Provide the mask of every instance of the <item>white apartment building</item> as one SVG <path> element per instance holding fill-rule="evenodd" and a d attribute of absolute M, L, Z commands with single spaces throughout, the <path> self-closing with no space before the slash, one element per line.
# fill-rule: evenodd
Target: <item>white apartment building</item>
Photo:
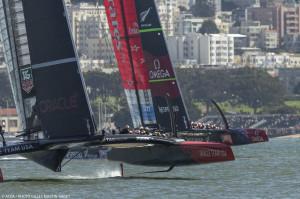
<path fill-rule="evenodd" d="M 298 5 L 293 5 L 289 6 L 281 6 L 279 9 L 279 22 L 280 38 L 284 38 L 286 35 L 291 36 L 295 35 L 300 34 L 300 6 Z"/>
<path fill-rule="evenodd" d="M 200 64 L 207 65 L 232 65 L 234 62 L 234 36 L 230 35 L 220 34 L 211 34 L 209 35 L 204 35 L 200 37 L 200 43 L 201 47 L 200 54 Z"/>
<path fill-rule="evenodd" d="M 278 54 L 267 52 L 245 52 L 242 56 L 242 62 L 243 66 L 255 67 L 260 68 L 270 68 L 270 69 L 274 68 L 291 67 L 290 63 L 291 61 L 293 65 L 296 62 L 298 62 L 297 56 L 291 56 L 291 54 L 286 53 L 282 54 Z"/>
<path fill-rule="evenodd" d="M 178 35 L 182 35 L 192 33 L 196 33 L 202 26 L 203 22 L 207 20 L 207 18 L 195 18 L 192 14 L 186 13 L 181 13 L 178 17 L 176 21 L 175 34 Z"/>
<path fill-rule="evenodd" d="M 167 41 L 171 58 L 174 63 L 190 63 L 202 65 L 232 65 L 234 62 L 234 35 L 226 34 L 215 34 L 203 35 L 199 33 L 191 33 L 185 35 L 170 37 L 167 38 Z"/>
<path fill-rule="evenodd" d="M 3 109 L 0 108 L 0 126 L 1 124 L 3 128 L 4 126 L 4 131 L 7 132 L 11 133 L 15 133 L 19 131 L 20 131 L 20 126 L 21 124 L 18 117 L 16 109 L 11 108 Z"/>
<path fill-rule="evenodd" d="M 292 68 L 300 68 L 300 55 L 298 54 L 291 54 L 289 57 L 289 62 L 287 67 Z"/>
<path fill-rule="evenodd" d="M 180 35 L 181 36 L 177 35 L 179 36 L 172 36 L 166 37 L 166 44 L 167 42 L 168 49 L 172 62 L 176 64 L 179 63 L 183 63 L 187 58 L 187 56 L 184 56 L 184 52 L 188 50 L 186 49 L 184 49 L 184 41 L 186 40 L 186 36 Z"/>
<path fill-rule="evenodd" d="M 279 44 L 278 32 L 274 30 L 265 30 L 267 31 L 263 31 L 260 33 L 259 46 L 260 47 L 264 49 L 274 49 L 278 48 Z"/>
<path fill-rule="evenodd" d="M 175 22 L 175 20 L 178 16 L 180 12 L 178 6 L 178 2 L 175 0 L 172 1 L 170 0 L 166 1 L 157 1 L 157 3 L 156 5 L 158 13 L 160 17 L 160 21 L 163 29 L 166 36 L 169 36 L 174 35 L 175 27 L 174 28 Z"/>
<path fill-rule="evenodd" d="M 113 53 L 111 45 L 111 38 L 109 35 L 109 30 L 104 6 L 92 5 L 94 4 L 80 3 L 82 4 L 72 6 L 69 9 L 71 21 L 73 37 L 75 41 L 75 44 L 79 54 L 80 58 L 87 59 L 97 60 L 101 60 L 104 62 L 108 62 L 112 60 Z"/>

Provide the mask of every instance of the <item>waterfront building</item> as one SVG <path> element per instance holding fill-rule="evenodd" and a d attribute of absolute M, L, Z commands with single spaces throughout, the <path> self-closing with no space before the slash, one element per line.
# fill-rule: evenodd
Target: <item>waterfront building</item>
<path fill-rule="evenodd" d="M 299 34 L 300 32 L 300 5 L 296 4 L 291 4 L 293 5 L 280 6 L 279 9 L 279 16 L 278 29 L 280 36 L 280 38 L 283 38 L 287 36 L 294 36 Z"/>
<path fill-rule="evenodd" d="M 246 21 L 241 23 L 241 26 L 232 27 L 231 29 L 231 33 L 237 33 L 242 34 L 247 36 L 248 42 L 248 47 L 258 47 L 259 45 L 259 40 L 261 32 L 262 32 L 266 31 L 270 29 L 269 25 L 260 25 L 262 24 L 258 21 Z"/>
<path fill-rule="evenodd" d="M 276 7 L 269 7 L 267 8 L 257 7 L 246 8 L 245 13 L 246 21 L 259 21 L 261 25 L 269 25 L 271 29 L 277 29 L 278 23 L 278 19 L 279 17 L 278 12 L 278 8 Z"/>
<path fill-rule="evenodd" d="M 20 129 L 20 124 L 16 109 L 14 108 L 6 108 L 4 109 L 0 108 L 0 125 L 2 125 L 3 129 L 5 132 L 14 133 L 18 132 Z"/>
<path fill-rule="evenodd" d="M 178 17 L 176 21 L 176 25 L 175 32 L 176 35 L 182 35 L 191 33 L 195 33 L 201 28 L 204 21 L 208 20 L 208 18 L 206 18 L 194 17 L 192 14 L 188 13 L 181 13 Z"/>
<path fill-rule="evenodd" d="M 174 0 L 173 1 L 169 0 L 165 1 L 157 1 L 157 5 L 156 3 L 158 13 L 160 17 L 160 21 L 163 29 L 166 36 L 169 36 L 174 35 L 174 31 L 175 27 L 174 28 L 175 20 L 179 14 L 178 2 Z"/>
<path fill-rule="evenodd" d="M 196 65 L 211 65 L 209 66 L 218 65 L 230 65 L 234 64 L 234 35 L 226 34 L 207 34 L 203 35 L 199 33 L 192 33 L 184 35 L 169 37 L 167 39 L 168 46 L 172 61 L 175 63 L 180 63 Z"/>
<path fill-rule="evenodd" d="M 270 69 L 279 68 L 299 68 L 300 66 L 300 55 L 298 54 L 283 53 L 279 54 L 269 52 L 253 51 L 249 52 L 245 52 L 242 56 L 242 65 L 245 66 L 260 68 L 266 68 Z"/>
<path fill-rule="evenodd" d="M 263 49 L 268 50 L 277 49 L 279 46 L 279 41 L 278 32 L 275 30 L 265 30 L 267 31 L 263 31 L 260 33 L 259 42 L 259 47 Z"/>

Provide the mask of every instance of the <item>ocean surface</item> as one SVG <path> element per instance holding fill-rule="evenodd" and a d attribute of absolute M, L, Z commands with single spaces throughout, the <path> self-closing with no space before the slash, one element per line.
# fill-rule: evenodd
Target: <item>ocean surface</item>
<path fill-rule="evenodd" d="M 143 167 L 124 165 L 125 171 L 125 177 L 121 178 L 120 173 L 119 164 L 112 162 L 96 160 L 82 161 L 84 160 L 75 160 L 68 164 L 64 167 L 62 173 L 55 173 L 40 166 L 30 161 L 13 156 L 5 159 L 0 159 L 0 166 L 4 174 L 5 182 L 0 184 L 0 198 L 75 198 L 89 199 L 96 198 L 102 198 L 104 199 L 115 198 L 121 199 L 126 198 L 134 198 L 138 199 L 147 198 L 193 199 L 194 198 L 221 198 L 236 199 L 247 198 L 264 199 L 268 198 L 272 199 L 276 198 L 281 199 L 288 198 L 295 199 L 300 198 L 300 138 L 276 138 L 267 143 L 233 147 L 236 156 L 236 160 L 231 162 L 185 167 L 177 167 L 172 172 L 155 174 L 140 174 L 146 171 L 158 170 L 162 168 Z"/>

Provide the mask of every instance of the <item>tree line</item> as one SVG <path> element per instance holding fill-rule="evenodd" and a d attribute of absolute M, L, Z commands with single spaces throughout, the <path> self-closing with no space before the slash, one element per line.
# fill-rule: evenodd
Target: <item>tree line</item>
<path fill-rule="evenodd" d="M 273 108 L 283 106 L 284 99 L 286 92 L 278 78 L 271 77 L 264 69 L 255 69 L 247 68 L 224 70 L 196 69 L 180 69 L 176 69 L 178 79 L 186 106 L 192 119 L 197 119 L 204 112 L 195 106 L 200 102 L 205 103 L 212 99 L 220 103 L 225 102 L 229 103 L 233 105 L 243 104 L 253 108 L 256 112 L 262 108 L 267 112 Z M 121 83 L 119 72 L 108 74 L 98 71 L 83 73 L 93 110 L 97 113 L 99 102 L 108 104 L 108 111 L 114 113 L 114 120 L 121 124 L 127 123 L 131 121 L 125 95 Z M 6 73 L 0 73 L 0 106 L 6 107 L 7 102 L 11 108 L 13 105 L 13 100 L 8 78 Z"/>

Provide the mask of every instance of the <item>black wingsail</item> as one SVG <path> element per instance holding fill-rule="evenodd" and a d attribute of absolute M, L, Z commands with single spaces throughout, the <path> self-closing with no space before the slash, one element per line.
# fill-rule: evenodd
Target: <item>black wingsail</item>
<path fill-rule="evenodd" d="M 67 18 L 67 15 L 63 0 L 1 0 L 0 6 L 1 32 L 4 44 L 5 54 L 16 104 L 25 129 L 37 129 L 43 131 L 46 139 L 56 139 L 76 137 L 86 137 L 94 134 L 96 130 L 89 102 L 87 96 L 73 43 Z"/>
<path fill-rule="evenodd" d="M 142 43 L 145 62 L 149 75 L 149 80 L 158 125 L 163 129 L 175 131 L 184 131 L 190 129 L 190 125 L 189 120 L 181 95 L 176 78 L 169 55 L 163 33 L 158 14 L 156 8 L 154 0 L 135 0 Z"/>

